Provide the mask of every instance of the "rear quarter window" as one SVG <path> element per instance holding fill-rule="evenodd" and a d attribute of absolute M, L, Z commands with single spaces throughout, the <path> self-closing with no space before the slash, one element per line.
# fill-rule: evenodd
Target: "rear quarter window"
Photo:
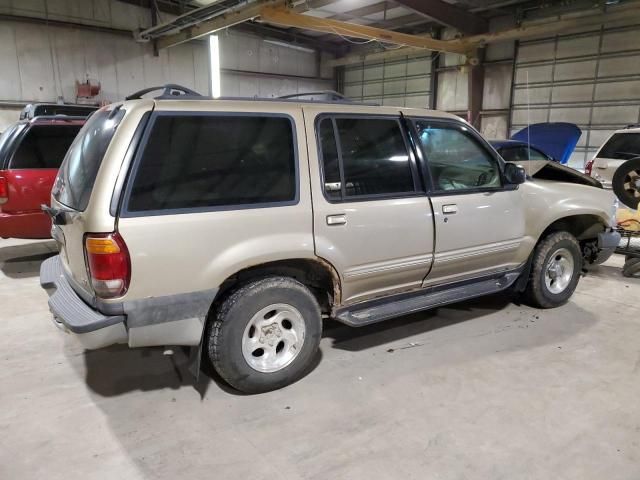
<path fill-rule="evenodd" d="M 137 162 L 127 204 L 127 212 L 141 212 L 222 208 L 243 208 L 265 204 L 290 204 L 297 201 L 296 161 L 293 123 L 289 117 L 250 115 L 237 115 L 157 114 L 154 120 L 143 150 Z"/>
<path fill-rule="evenodd" d="M 621 160 L 628 160 L 640 156 L 640 133 L 616 133 L 607 141 L 596 157 Z"/>

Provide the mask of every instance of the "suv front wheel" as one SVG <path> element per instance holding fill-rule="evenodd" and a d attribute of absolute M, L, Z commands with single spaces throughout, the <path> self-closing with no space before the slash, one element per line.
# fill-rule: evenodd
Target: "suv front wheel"
<path fill-rule="evenodd" d="M 234 388 L 246 393 L 260 393 L 280 388 L 296 381 L 307 373 L 318 350 L 322 329 L 321 313 L 317 300 L 305 286 L 292 278 L 284 277 L 268 277 L 251 282 L 239 288 L 225 298 L 220 305 L 215 318 L 210 326 L 207 340 L 209 357 L 217 373 Z"/>
<path fill-rule="evenodd" d="M 552 308 L 565 304 L 573 294 L 577 286 L 583 262 L 580 246 L 575 237 L 567 232 L 556 232 L 549 235 L 539 242 L 534 253 L 529 281 L 524 293 L 527 303 L 539 308 Z"/>

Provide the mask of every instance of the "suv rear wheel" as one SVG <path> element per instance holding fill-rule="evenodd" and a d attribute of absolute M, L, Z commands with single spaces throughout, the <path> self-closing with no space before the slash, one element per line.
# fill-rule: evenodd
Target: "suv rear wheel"
<path fill-rule="evenodd" d="M 322 329 L 321 313 L 317 300 L 305 286 L 292 278 L 282 277 L 268 277 L 248 283 L 227 296 L 221 304 L 210 327 L 207 340 L 209 357 L 215 369 L 224 380 L 236 389 L 248 393 L 259 393 L 280 388 L 296 381 L 307 373 L 318 350 Z"/>
<path fill-rule="evenodd" d="M 576 289 L 583 263 L 580 245 L 574 236 L 567 232 L 556 232 L 547 236 L 536 246 L 529 281 L 524 293 L 527 303 L 539 308 L 554 308 L 567 302 Z"/>

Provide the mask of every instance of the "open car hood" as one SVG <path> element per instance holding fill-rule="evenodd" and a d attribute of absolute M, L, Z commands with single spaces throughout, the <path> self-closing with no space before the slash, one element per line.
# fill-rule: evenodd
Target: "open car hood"
<path fill-rule="evenodd" d="M 534 179 L 550 180 L 562 182 L 581 184 L 599 188 L 603 188 L 601 183 L 597 180 L 574 169 L 560 164 L 556 162 L 543 160 L 533 160 L 531 161 L 523 162 L 521 166 L 524 168 L 528 176 Z"/>
<path fill-rule="evenodd" d="M 575 124 L 562 122 L 556 122 L 552 123 L 541 123 L 533 124 L 521 130 L 513 135 L 511 139 L 531 144 L 558 161 L 563 164 L 567 163 L 571 154 L 574 150 L 577 144 L 582 132 Z"/>

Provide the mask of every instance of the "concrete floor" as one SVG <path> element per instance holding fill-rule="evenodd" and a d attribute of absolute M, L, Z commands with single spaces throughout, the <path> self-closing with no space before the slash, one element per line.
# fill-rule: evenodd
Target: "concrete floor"
<path fill-rule="evenodd" d="M 0 337 L 4 346 L 0 359 L 0 479 L 172 479 L 180 478 L 249 479 L 581 479 L 640 479 L 640 281 L 625 279 L 620 275 L 621 258 L 615 258 L 582 280 L 570 304 L 556 310 L 538 311 L 493 297 L 415 315 L 356 331 L 331 322 L 321 345 L 322 357 L 313 372 L 296 384 L 282 390 L 258 396 L 242 396 L 206 378 L 194 386 L 186 370 L 184 353 L 164 357 L 161 349 L 131 350 L 121 347 L 85 353 L 72 337 L 59 332 L 50 321 L 45 294 L 38 286 L 39 263 L 54 250 L 49 242 L 0 241 Z"/>

